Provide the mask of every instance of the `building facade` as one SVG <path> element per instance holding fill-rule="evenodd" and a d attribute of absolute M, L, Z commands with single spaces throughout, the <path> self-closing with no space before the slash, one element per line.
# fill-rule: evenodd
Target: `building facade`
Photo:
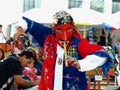
<path fill-rule="evenodd" d="M 23 12 L 24 12 L 33 8 L 44 8 L 42 9 L 47 8 L 53 8 L 53 9 L 55 8 L 60 9 L 58 8 L 65 9 L 80 8 L 86 8 L 94 10 L 98 12 L 105 13 L 107 13 L 112 14 L 120 11 L 120 0 L 63 0 L 57 1 L 53 0 L 55 1 L 51 0 L 23 0 Z"/>

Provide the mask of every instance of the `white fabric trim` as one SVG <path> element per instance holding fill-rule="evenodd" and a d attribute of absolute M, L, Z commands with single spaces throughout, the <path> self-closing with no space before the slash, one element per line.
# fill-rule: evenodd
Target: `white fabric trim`
<path fill-rule="evenodd" d="M 62 84 L 63 70 L 63 62 L 64 52 L 63 48 L 61 48 L 58 44 L 57 46 L 57 56 L 55 68 L 55 72 L 54 83 L 54 90 L 62 90 Z M 58 61 L 60 57 L 62 60 L 62 62 L 59 66 Z"/>
<path fill-rule="evenodd" d="M 1 90 L 5 89 L 11 82 L 13 78 L 14 77 L 10 77 L 10 79 L 9 77 L 7 81 L 0 89 Z"/>
<path fill-rule="evenodd" d="M 106 58 L 101 57 L 96 55 L 87 55 L 89 56 L 85 56 L 87 57 L 82 60 L 79 60 L 80 67 L 80 71 L 86 71 L 91 70 L 97 68 L 97 67 L 102 65 L 106 62 Z"/>

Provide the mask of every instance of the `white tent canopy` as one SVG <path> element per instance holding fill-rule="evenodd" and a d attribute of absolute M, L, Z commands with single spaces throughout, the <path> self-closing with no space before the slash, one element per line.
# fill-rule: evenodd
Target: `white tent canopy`
<path fill-rule="evenodd" d="M 99 24 L 103 22 L 103 14 L 98 12 L 96 12 L 90 9 L 88 10 L 84 10 L 80 8 L 81 9 L 76 9 L 78 8 L 74 9 L 70 9 L 64 10 L 68 12 L 72 15 L 72 16 L 75 22 L 89 22 L 93 24 L 98 24 L 99 22 Z M 34 20 L 41 23 L 52 23 L 53 21 L 53 14 L 54 14 L 58 11 L 60 11 L 55 9 L 55 10 L 48 9 L 50 10 L 46 9 L 39 8 L 35 8 L 33 9 L 32 9 L 24 13 L 23 12 L 23 16 L 25 16 Z"/>
<path fill-rule="evenodd" d="M 59 10 L 53 9 L 45 9 L 39 8 L 35 8 L 33 9 L 32 9 L 28 11 L 27 10 L 24 14 L 23 12 L 23 16 L 25 16 L 36 21 L 40 23 L 52 23 L 53 21 L 53 15 Z"/>
<path fill-rule="evenodd" d="M 104 17 L 102 13 L 97 12 L 90 9 L 89 9 L 76 8 L 72 9 L 71 9 L 68 11 L 72 16 L 75 22 L 79 22 L 84 23 L 88 22 L 92 24 L 100 24 L 104 21 Z"/>
<path fill-rule="evenodd" d="M 105 14 L 98 12 L 95 11 L 90 9 L 76 8 L 72 8 L 74 9 L 70 9 L 64 10 L 71 14 L 75 22 L 79 22 L 83 24 L 82 25 L 87 22 L 88 22 L 94 25 L 95 24 L 103 24 L 101 23 L 105 22 L 116 27 L 117 28 L 119 28 L 120 27 L 119 22 L 120 24 L 120 20 L 116 17 L 119 17 L 120 16 L 120 12 L 115 14 L 110 14 L 112 15 L 106 16 Z M 61 11 L 57 9 L 45 9 L 39 8 L 35 8 L 33 9 L 32 9 L 23 13 L 23 16 L 25 16 L 40 23 L 52 23 L 53 21 L 53 16 L 57 11 Z"/>
<path fill-rule="evenodd" d="M 107 23 L 112 26 L 116 28 L 117 29 L 119 29 L 120 27 L 120 17 L 119 19 L 120 15 L 120 12 L 116 12 L 118 13 L 115 13 L 109 16 L 110 17 L 104 16 L 105 17 L 105 21 L 103 22 Z"/>

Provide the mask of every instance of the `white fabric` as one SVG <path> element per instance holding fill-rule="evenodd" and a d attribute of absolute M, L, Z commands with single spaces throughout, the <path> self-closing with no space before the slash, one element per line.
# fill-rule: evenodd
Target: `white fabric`
<path fill-rule="evenodd" d="M 3 33 L 0 33 L 0 43 L 6 43 L 6 41 L 3 35 Z"/>
<path fill-rule="evenodd" d="M 119 87 L 120 85 L 120 72 L 119 75 L 117 76 L 117 80 Z"/>
<path fill-rule="evenodd" d="M 12 82 L 13 78 L 14 77 L 10 77 L 10 79 L 9 77 L 7 81 L 0 89 L 1 90 L 3 90 Z"/>
<path fill-rule="evenodd" d="M 28 25 L 26 21 L 22 19 L 20 19 L 16 25 L 16 27 L 17 27 L 21 26 L 25 32 L 28 28 Z"/>
<path fill-rule="evenodd" d="M 119 71 L 120 64 L 118 63 L 120 63 L 118 58 L 118 54 L 116 54 L 116 57 L 115 55 L 118 65 L 117 63 L 116 69 L 118 73 L 118 75 L 116 77 L 119 87 L 120 85 L 120 69 Z"/>
<path fill-rule="evenodd" d="M 115 47 L 118 48 L 120 48 L 120 42 L 116 42 L 118 43 L 115 43 Z"/>
<path fill-rule="evenodd" d="M 57 46 L 57 58 L 55 68 L 55 72 L 54 85 L 54 90 L 62 90 L 62 83 L 63 69 L 63 60 L 64 52 L 63 48 L 61 48 L 58 44 Z M 60 57 L 62 60 L 62 62 L 59 66 L 58 61 Z"/>
<path fill-rule="evenodd" d="M 87 55 L 89 56 L 85 56 L 87 57 L 82 60 L 79 60 L 80 67 L 80 71 L 86 71 L 91 70 L 97 68 L 97 67 L 102 65 L 106 62 L 106 58 L 101 57 L 94 55 Z"/>
<path fill-rule="evenodd" d="M 21 53 L 21 49 L 20 51 L 19 49 L 14 47 L 14 54 L 17 55 Z"/>

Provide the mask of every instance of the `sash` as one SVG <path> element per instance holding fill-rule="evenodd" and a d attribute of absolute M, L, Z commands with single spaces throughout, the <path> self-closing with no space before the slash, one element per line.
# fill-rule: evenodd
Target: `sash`
<path fill-rule="evenodd" d="M 62 90 L 62 84 L 63 70 L 63 62 L 64 52 L 63 48 L 61 48 L 58 44 L 57 46 L 57 57 L 55 67 L 55 71 L 54 84 L 54 90 Z M 58 82 L 59 80 L 59 84 Z"/>

